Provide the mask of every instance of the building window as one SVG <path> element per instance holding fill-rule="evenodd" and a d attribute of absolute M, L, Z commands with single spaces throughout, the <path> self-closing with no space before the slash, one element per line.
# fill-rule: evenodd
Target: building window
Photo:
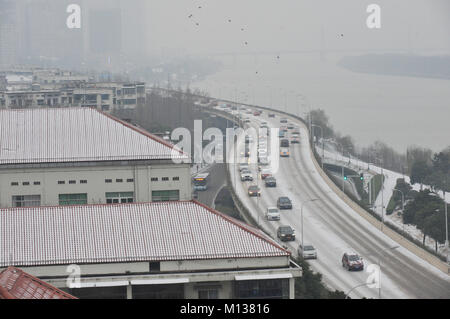
<path fill-rule="evenodd" d="M 162 181 L 169 181 L 169 177 L 162 177 Z"/>
<path fill-rule="evenodd" d="M 152 178 L 151 179 L 152 182 L 157 182 L 158 180 L 158 178 L 156 177 L 154 177 Z"/>
<path fill-rule="evenodd" d="M 128 184 L 129 183 L 133 183 L 134 181 L 134 179 L 127 179 Z"/>
<path fill-rule="evenodd" d="M 32 184 L 36 185 L 40 185 L 41 183 L 38 181 L 36 181 Z"/>
<path fill-rule="evenodd" d="M 112 179 L 105 179 L 105 183 L 112 183 Z"/>
<path fill-rule="evenodd" d="M 58 181 L 58 184 L 62 185 L 60 184 L 65 184 L 65 181 Z"/>
<path fill-rule="evenodd" d="M 107 193 L 106 194 L 106 202 L 107 204 L 118 203 L 130 203 L 134 202 L 134 193 L 132 192 L 109 192 Z"/>
<path fill-rule="evenodd" d="M 217 289 L 211 288 L 213 289 L 203 289 L 198 291 L 198 298 L 201 299 L 218 299 L 218 289 Z"/>
<path fill-rule="evenodd" d="M 123 181 L 123 179 L 116 179 L 116 183 L 122 183 Z"/>
<path fill-rule="evenodd" d="M 149 265 L 149 271 L 154 273 L 155 272 L 160 272 L 160 262 L 150 262 Z"/>
<path fill-rule="evenodd" d="M 87 204 L 87 194 L 85 193 L 83 194 L 59 194 L 59 205 L 82 205 Z"/>
<path fill-rule="evenodd" d="M 164 190 L 162 191 L 152 191 L 152 200 L 153 202 L 172 201 L 178 201 L 180 197 L 179 194 L 179 190 Z"/>
<path fill-rule="evenodd" d="M 172 180 L 175 181 L 179 181 L 179 177 L 173 177 Z"/>
<path fill-rule="evenodd" d="M 259 280 L 239 281 L 235 282 L 235 294 L 234 298 L 241 299 L 289 299 L 289 283 L 288 279 L 270 279 L 268 280 Z"/>
<path fill-rule="evenodd" d="M 80 180 L 80 184 L 87 184 L 87 180 Z"/>
<path fill-rule="evenodd" d="M 71 180 L 70 179 L 69 184 L 76 184 L 76 181 L 75 180 Z"/>
<path fill-rule="evenodd" d="M 11 186 L 17 186 L 20 184 L 17 182 L 11 182 Z"/>
<path fill-rule="evenodd" d="M 33 207 L 40 206 L 41 204 L 41 196 L 39 195 L 14 195 L 16 196 L 12 196 L 12 206 L 15 207 Z"/>

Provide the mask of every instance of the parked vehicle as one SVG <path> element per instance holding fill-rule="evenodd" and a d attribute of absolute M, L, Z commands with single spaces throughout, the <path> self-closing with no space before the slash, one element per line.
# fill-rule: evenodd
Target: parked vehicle
<path fill-rule="evenodd" d="M 301 256 L 305 259 L 317 259 L 317 252 L 314 246 L 310 244 L 306 243 L 304 245 L 300 244 L 298 248 L 298 252 L 299 256 Z"/>
<path fill-rule="evenodd" d="M 355 270 L 360 270 L 360 271 L 364 269 L 364 264 L 362 259 L 357 253 L 353 252 L 345 252 L 342 258 L 342 266 L 348 270 L 348 271 Z"/>
<path fill-rule="evenodd" d="M 294 229 L 292 227 L 284 225 L 285 226 L 282 226 L 278 227 L 277 234 L 277 236 L 280 240 L 285 241 L 294 241 L 295 239 Z"/>
<path fill-rule="evenodd" d="M 273 113 L 269 113 L 268 117 L 271 118 L 275 118 L 275 114 Z"/>
<path fill-rule="evenodd" d="M 280 123 L 288 123 L 288 122 L 287 118 L 280 118 Z"/>
<path fill-rule="evenodd" d="M 276 220 L 280 220 L 280 213 L 278 209 L 279 208 L 273 207 L 268 207 L 266 211 L 266 216 L 267 220 L 272 221 Z"/>

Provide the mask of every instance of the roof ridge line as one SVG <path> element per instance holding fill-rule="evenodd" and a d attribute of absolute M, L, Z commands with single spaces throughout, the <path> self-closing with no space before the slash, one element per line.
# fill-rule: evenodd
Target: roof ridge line
<path fill-rule="evenodd" d="M 162 139 L 155 135 L 148 132 L 144 129 L 137 127 L 110 114 L 108 114 L 99 110 L 95 108 L 92 108 L 92 109 L 109 118 L 133 130 L 163 145 L 168 147 L 173 150 L 178 151 L 180 154 L 188 156 L 188 154 L 183 152 L 183 151 L 175 147 L 175 145 L 168 143 Z"/>
<path fill-rule="evenodd" d="M 192 200 L 193 203 L 198 205 L 215 214 L 238 227 L 246 231 L 259 238 L 273 246 L 285 252 L 290 256 L 291 252 L 288 250 L 284 248 L 277 243 L 272 240 L 269 240 L 263 236 L 254 232 L 254 231 L 242 225 L 242 222 L 238 222 L 238 220 L 214 209 L 202 203 L 195 200 Z M 253 226 L 245 224 L 250 227 L 254 227 Z"/>

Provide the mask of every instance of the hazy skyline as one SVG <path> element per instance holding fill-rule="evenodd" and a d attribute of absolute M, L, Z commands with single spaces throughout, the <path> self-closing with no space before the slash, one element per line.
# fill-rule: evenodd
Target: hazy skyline
<path fill-rule="evenodd" d="M 293 50 L 313 48 L 320 48 L 323 37 L 327 49 L 406 49 L 410 46 L 414 49 L 442 49 L 450 52 L 450 21 L 447 16 L 450 11 L 450 3 L 445 0 L 398 0 L 394 1 L 382 0 L 377 1 L 345 0 L 341 1 L 325 0 L 289 1 L 248 0 L 244 1 L 198 0 L 191 1 L 177 0 L 155 0 L 147 2 L 147 22 L 149 42 L 149 49 L 156 51 L 162 47 L 173 47 L 187 50 L 192 53 L 264 51 L 269 50 Z M 366 25 L 367 16 L 366 9 L 370 3 L 378 3 L 381 7 L 382 28 L 378 30 L 369 30 Z"/>

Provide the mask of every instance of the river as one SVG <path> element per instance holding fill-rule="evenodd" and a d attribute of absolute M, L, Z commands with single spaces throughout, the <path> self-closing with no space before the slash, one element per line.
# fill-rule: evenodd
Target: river
<path fill-rule="evenodd" d="M 418 145 L 439 151 L 450 145 L 450 80 L 445 80 L 414 77 L 388 76 L 351 72 L 337 65 L 341 55 L 333 54 L 321 56 L 317 53 L 296 54 L 275 55 L 275 54 L 233 56 L 221 57 L 224 69 L 191 86 L 207 90 L 211 96 L 272 107 L 276 109 L 287 110 L 296 114 L 302 114 L 310 108 L 323 108 L 330 117 L 330 120 L 336 130 L 342 133 L 351 135 L 358 146 L 365 146 L 377 140 L 384 142 L 401 152 L 405 152 L 408 145 Z"/>

